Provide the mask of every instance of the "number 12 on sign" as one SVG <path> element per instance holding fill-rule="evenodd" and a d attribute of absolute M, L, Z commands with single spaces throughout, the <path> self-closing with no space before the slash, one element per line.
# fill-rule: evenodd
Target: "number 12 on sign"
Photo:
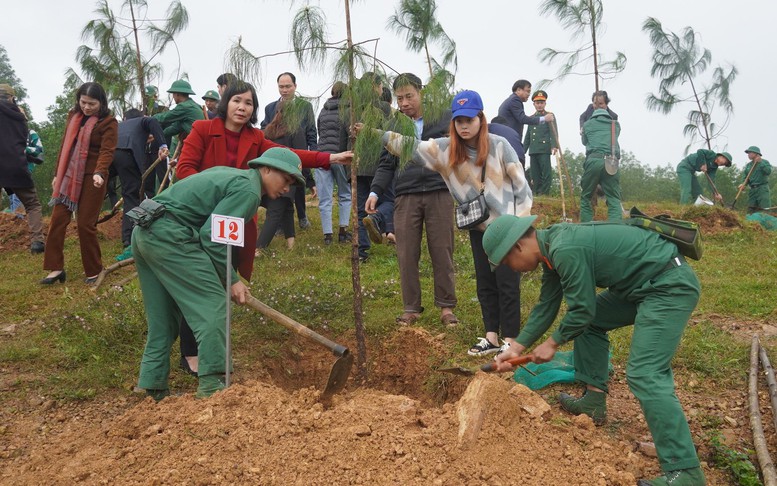
<path fill-rule="evenodd" d="M 244 219 L 235 217 L 213 214 L 211 220 L 211 241 L 224 244 L 243 247 L 244 245 Z"/>

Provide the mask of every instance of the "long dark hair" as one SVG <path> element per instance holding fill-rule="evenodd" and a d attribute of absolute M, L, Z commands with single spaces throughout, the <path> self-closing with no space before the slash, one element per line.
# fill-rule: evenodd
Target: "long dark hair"
<path fill-rule="evenodd" d="M 455 126 L 455 118 L 451 120 L 449 129 L 450 135 L 449 162 L 449 166 L 452 167 L 467 161 L 469 157 L 467 151 L 467 147 L 465 142 L 457 132 Z M 480 111 L 477 116 L 480 121 L 480 128 L 477 137 L 477 151 L 474 163 L 480 168 L 486 161 L 489 151 L 488 124 L 483 111 Z"/>
<path fill-rule="evenodd" d="M 232 84 L 228 84 L 221 98 L 217 107 L 217 117 L 223 120 L 226 120 L 229 102 L 233 96 L 250 91 L 251 93 L 254 109 L 247 125 L 252 126 L 256 124 L 258 119 L 258 113 L 259 106 L 257 94 L 254 87 L 249 83 L 238 80 Z"/>
<path fill-rule="evenodd" d="M 82 113 L 80 106 L 80 100 L 81 96 L 88 96 L 96 100 L 101 104 L 97 114 L 98 118 L 103 118 L 111 114 L 111 111 L 108 106 L 107 94 L 103 87 L 99 83 L 93 82 L 88 82 L 81 85 L 76 92 L 75 97 L 75 105 L 72 111 L 75 112 Z"/>

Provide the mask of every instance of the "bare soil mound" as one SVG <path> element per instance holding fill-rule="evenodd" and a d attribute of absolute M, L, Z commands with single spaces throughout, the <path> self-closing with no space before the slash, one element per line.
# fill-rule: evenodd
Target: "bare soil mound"
<path fill-rule="evenodd" d="M 743 227 L 741 216 L 736 212 L 717 206 L 692 206 L 682 212 L 678 219 L 686 220 L 696 222 L 702 230 L 703 234 L 726 233 Z"/>
<path fill-rule="evenodd" d="M 520 408 L 519 399 L 505 392 L 513 385 L 496 377 L 484 377 L 497 382 L 485 390 L 486 414 L 481 434 L 471 448 L 458 445 L 458 421 L 454 405 L 428 409 L 412 398 L 369 389 L 359 390 L 337 398 L 333 407 L 327 411 L 317 402 L 318 391 L 304 388 L 291 394 L 266 383 L 239 384 L 207 400 L 196 400 L 189 396 L 168 398 L 156 405 L 149 398 L 119 416 L 97 423 L 74 419 L 12 459 L 1 478 L 19 484 L 250 484 L 446 484 L 594 484 L 632 485 L 647 461 L 633 452 L 628 444 L 615 442 L 596 430 L 589 420 L 572 420 L 554 411 L 536 419 Z"/>
<path fill-rule="evenodd" d="M 29 227 L 26 219 L 20 218 L 8 213 L 0 212 L 0 252 L 5 251 L 15 251 L 28 249 L 30 244 L 29 233 Z M 121 235 L 121 228 L 122 214 L 120 212 L 109 220 L 98 225 L 98 236 L 104 240 L 111 240 L 120 239 Z M 68 226 L 66 238 L 77 238 L 77 230 L 74 222 Z M 43 217 L 43 226 L 44 235 L 47 234 L 50 217 Z"/>

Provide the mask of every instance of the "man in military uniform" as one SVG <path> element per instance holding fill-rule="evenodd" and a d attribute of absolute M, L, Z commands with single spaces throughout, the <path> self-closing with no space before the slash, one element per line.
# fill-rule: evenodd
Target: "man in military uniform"
<path fill-rule="evenodd" d="M 173 82 L 170 88 L 166 92 L 171 93 L 176 105 L 174 108 L 168 111 L 153 116 L 158 120 L 162 126 L 167 145 L 174 151 L 173 137 L 178 136 L 180 141 L 190 133 L 193 122 L 197 120 L 201 120 L 205 119 L 202 109 L 190 96 L 196 94 L 192 89 L 190 83 L 184 80 L 178 80 Z"/>
<path fill-rule="evenodd" d="M 567 311 L 554 334 L 533 350 L 534 362 L 543 363 L 551 360 L 559 346 L 574 339 L 575 378 L 585 384 L 585 393 L 579 398 L 563 393 L 558 397 L 562 408 L 576 415 L 585 413 L 601 426 L 606 420 L 606 399 L 608 375 L 609 331 L 630 325 L 634 326 L 626 374 L 629 388 L 639 401 L 653 438 L 664 476 L 649 481 L 641 479 L 638 484 L 644 486 L 704 486 L 705 481 L 683 410 L 675 393 L 671 362 L 688 321 L 699 299 L 701 286 L 694 272 L 680 255 L 676 246 L 650 230 L 619 224 L 556 224 L 544 230 L 536 230 L 531 226 L 537 216 L 519 217 L 504 214 L 489 225 L 483 236 L 483 245 L 493 269 L 501 262 L 519 272 L 533 271 L 542 264 L 543 273 L 540 297 L 514 344 L 497 356 L 498 370 L 507 372 L 513 367 L 504 360 L 520 355 L 542 337 L 556 319 L 562 299 L 566 299 Z M 597 295 L 597 287 L 606 289 Z"/>
<path fill-rule="evenodd" d="M 551 155 L 557 153 L 559 148 L 554 132 L 556 128 L 555 119 L 547 123 L 535 125 L 529 125 L 523 143 L 525 151 L 529 154 L 531 163 L 530 171 L 533 184 L 533 193 L 537 195 L 545 195 L 550 193 L 552 174 Z M 546 109 L 547 92 L 538 89 L 531 97 L 535 107 L 536 111 L 532 117 L 543 117 L 547 114 Z"/>
<path fill-rule="evenodd" d="M 243 305 L 248 297 L 248 289 L 233 269 L 226 269 L 226 246 L 211 241 L 211 215 L 216 214 L 247 219 L 254 217 L 263 195 L 275 199 L 289 190 L 290 185 L 303 183 L 300 158 L 287 148 L 270 148 L 260 157 L 247 163 L 253 170 L 244 170 L 227 167 L 215 167 L 184 179 L 153 199 L 164 206 L 166 212 L 145 227 L 135 226 L 132 236 L 132 249 L 140 281 L 148 327 L 147 340 L 140 368 L 139 386 L 158 401 L 169 394 L 168 383 L 170 363 L 170 349 L 177 336 L 181 317 L 185 317 L 195 334 L 199 351 L 199 376 L 198 397 L 206 397 L 225 387 L 222 379 L 225 372 L 225 321 L 226 315 L 225 282 L 230 282 L 232 299 Z"/>
<path fill-rule="evenodd" d="M 731 167 L 732 156 L 727 152 L 715 152 L 705 149 L 700 149 L 695 153 L 690 155 L 683 159 L 678 165 L 676 170 L 681 189 L 680 204 L 693 204 L 698 197 L 702 194 L 702 189 L 696 178 L 696 172 L 700 171 L 705 173 L 709 176 L 710 180 L 714 182 L 717 170 L 720 166 Z M 712 195 L 718 200 L 722 200 L 722 196 L 716 192 Z"/>
<path fill-rule="evenodd" d="M 220 98 L 219 93 L 215 90 L 208 90 L 202 97 L 203 101 L 204 100 L 207 111 L 207 119 L 214 119 L 217 115 L 217 109 Z"/>
<path fill-rule="evenodd" d="M 611 175 L 605 169 L 605 157 L 613 154 L 613 142 L 616 159 L 620 157 L 620 150 L 618 139 L 620 132 L 620 125 L 618 121 L 612 119 L 608 111 L 601 109 L 596 109 L 590 119 L 583 124 L 582 141 L 586 148 L 586 158 L 581 184 L 580 222 L 587 222 L 592 221 L 594 216 L 591 198 L 600 184 L 606 199 L 608 211 L 608 220 L 618 221 L 622 219 L 621 195 L 618 172 Z"/>
<path fill-rule="evenodd" d="M 770 192 L 768 181 L 768 177 L 772 170 L 769 161 L 762 159 L 762 155 L 758 146 L 751 146 L 745 151 L 750 161 L 745 167 L 741 177 L 741 183 L 738 190 L 743 190 L 746 183 L 749 187 L 748 200 L 748 212 L 753 213 L 771 207 Z"/>
<path fill-rule="evenodd" d="M 146 110 L 146 114 L 153 115 L 167 111 L 167 107 L 160 102 L 158 98 L 159 96 L 159 91 L 157 87 L 153 85 L 145 85 L 145 93 L 148 104 L 148 109 Z"/>

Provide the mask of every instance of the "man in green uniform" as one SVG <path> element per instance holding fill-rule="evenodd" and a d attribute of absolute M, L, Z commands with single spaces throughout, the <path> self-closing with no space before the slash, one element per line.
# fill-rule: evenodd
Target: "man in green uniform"
<path fill-rule="evenodd" d="M 596 109 L 589 120 L 583 124 L 582 141 L 586 148 L 586 158 L 581 184 L 580 222 L 592 222 L 594 213 L 591 203 L 591 199 L 599 184 L 605 195 L 608 211 L 608 220 L 622 220 L 621 194 L 619 182 L 619 174 L 610 175 L 605 169 L 605 156 L 611 156 L 614 143 L 614 151 L 616 158 L 620 158 L 620 148 L 618 142 L 620 131 L 620 125 L 618 121 L 612 119 L 610 113 L 604 109 Z"/>
<path fill-rule="evenodd" d="M 194 332 L 199 350 L 199 376 L 198 397 L 206 397 L 223 388 L 223 378 L 225 371 L 225 320 L 226 316 L 225 281 L 229 279 L 233 301 L 244 304 L 249 291 L 232 268 L 226 271 L 226 246 L 211 241 L 211 215 L 216 214 L 247 219 L 254 217 L 263 194 L 273 200 L 289 190 L 290 184 L 304 184 L 299 156 L 285 148 L 271 148 L 260 157 L 248 162 L 249 167 L 257 170 L 243 170 L 226 167 L 215 167 L 180 181 L 153 199 L 165 207 L 165 213 L 146 227 L 136 226 L 132 237 L 132 249 L 141 285 L 148 326 L 147 340 L 140 368 L 139 386 L 158 401 L 169 394 L 168 384 L 170 349 L 178 334 L 182 314 Z"/>
<path fill-rule="evenodd" d="M 171 93 L 176 106 L 171 110 L 153 115 L 161 124 L 166 138 L 165 142 L 174 154 L 175 148 L 172 140 L 174 136 L 179 136 L 180 141 L 190 133 L 193 121 L 205 119 L 201 106 L 191 99 L 189 95 L 195 95 L 191 87 L 190 83 L 184 80 L 178 80 L 173 82 L 170 88 L 166 92 Z"/>
<path fill-rule="evenodd" d="M 762 159 L 762 155 L 758 146 L 751 146 L 745 151 L 750 161 L 745 167 L 741 177 L 741 183 L 738 190 L 743 190 L 746 183 L 749 187 L 748 200 L 748 212 L 753 213 L 771 207 L 770 192 L 768 181 L 768 177 L 772 170 L 769 161 Z"/>
<path fill-rule="evenodd" d="M 533 193 L 537 195 L 545 195 L 550 193 L 552 174 L 551 155 L 558 152 L 558 144 L 554 134 L 556 119 L 548 123 L 536 125 L 529 125 L 523 143 L 524 149 L 530 156 L 531 165 L 530 170 L 533 183 Z M 536 111 L 532 116 L 539 117 L 547 115 L 546 108 L 547 93 L 541 89 L 531 95 Z"/>
<path fill-rule="evenodd" d="M 521 354 L 544 334 L 554 322 L 564 297 L 568 309 L 558 328 L 548 339 L 533 350 L 534 362 L 550 362 L 559 346 L 571 340 L 575 341 L 574 353 L 575 377 L 586 385 L 585 394 L 578 399 L 562 392 L 559 401 L 564 409 L 574 414 L 587 413 L 598 425 L 606 421 L 606 400 L 608 373 L 609 331 L 634 324 L 631 347 L 626 372 L 629 388 L 639 401 L 654 441 L 664 476 L 650 481 L 640 480 L 639 485 L 703 486 L 705 481 L 682 408 L 674 390 L 673 374 L 670 366 L 688 320 L 699 299 L 700 287 L 698 279 L 674 245 L 650 230 L 619 224 L 556 224 L 544 230 L 536 230 L 531 226 L 537 216 L 521 217 L 503 215 L 490 224 L 483 236 L 483 245 L 492 266 L 504 263 L 515 271 L 532 271 L 542 264 L 543 272 L 540 297 L 514 344 L 497 356 L 500 371 L 509 371 L 511 365 L 504 360 Z M 606 289 L 597 295 L 597 287 Z"/>
<path fill-rule="evenodd" d="M 714 184 L 717 169 L 722 166 L 730 167 L 732 158 L 728 152 L 715 152 L 705 149 L 700 149 L 695 153 L 690 155 L 683 159 L 678 165 L 676 170 L 680 184 L 681 191 L 680 204 L 693 204 L 702 193 L 701 187 L 696 178 L 696 172 L 700 171 L 706 173 Z M 716 190 L 714 196 L 717 200 L 722 200 L 722 196 Z"/>

